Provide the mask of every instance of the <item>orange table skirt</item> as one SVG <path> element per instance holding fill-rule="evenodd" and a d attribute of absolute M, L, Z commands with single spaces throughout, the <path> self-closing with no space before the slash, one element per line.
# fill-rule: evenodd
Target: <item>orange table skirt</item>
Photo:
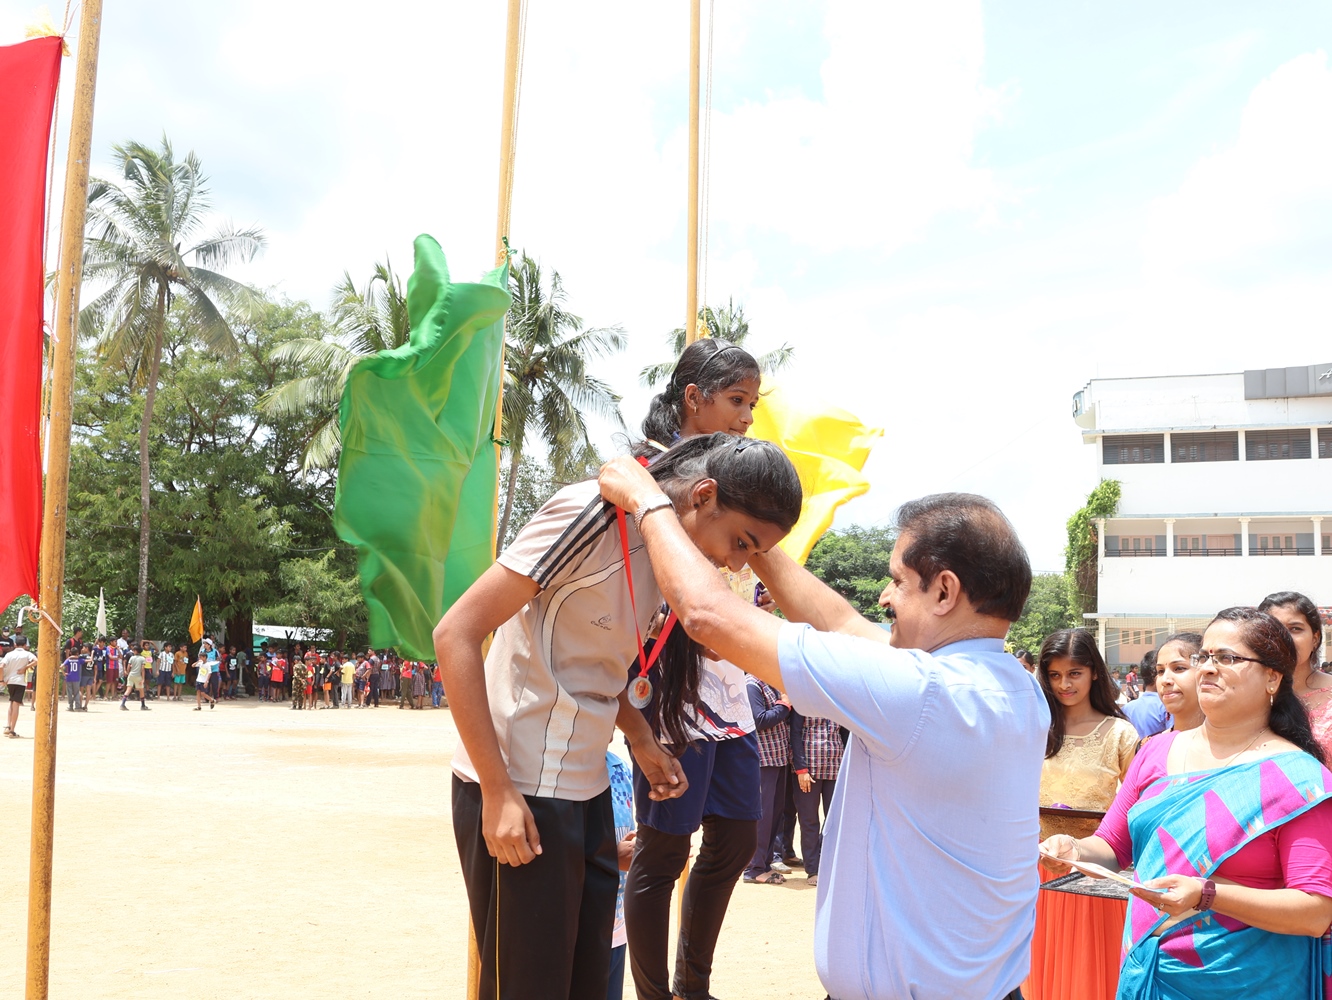
<path fill-rule="evenodd" d="M 1125 901 L 1042 890 L 1038 895 L 1030 975 L 1021 987 L 1024 1000 L 1113 1000 L 1118 986 L 1121 945 L 1126 909 Z M 1044 881 L 1057 877 L 1041 867 L 1040 878 Z"/>

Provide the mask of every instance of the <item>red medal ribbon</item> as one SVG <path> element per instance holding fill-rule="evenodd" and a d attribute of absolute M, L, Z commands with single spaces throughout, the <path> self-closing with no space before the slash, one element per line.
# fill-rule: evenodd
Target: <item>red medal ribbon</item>
<path fill-rule="evenodd" d="M 640 677 L 646 677 L 662 651 L 667 639 L 678 619 L 673 609 L 668 615 L 650 657 L 646 654 L 645 646 L 637 616 L 628 538 L 626 513 L 622 508 L 616 507 L 616 515 L 625 563 L 626 574 L 639 652 Z"/>

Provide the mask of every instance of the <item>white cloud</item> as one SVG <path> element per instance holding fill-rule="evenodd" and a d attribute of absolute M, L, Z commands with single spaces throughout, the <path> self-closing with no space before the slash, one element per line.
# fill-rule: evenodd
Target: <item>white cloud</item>
<path fill-rule="evenodd" d="M 1285 63 L 1254 89 L 1242 113 L 1234 143 L 1198 161 L 1176 191 L 1153 205 L 1142 249 L 1148 273 L 1174 278 L 1181 272 L 1209 271 L 1215 274 L 1242 274 L 1244 270 L 1301 267 L 1311 264 L 1310 251 L 1322 249 L 1314 259 L 1323 265 L 1329 262 L 1328 226 L 1332 219 L 1332 76 L 1324 51 L 1303 54 Z"/>

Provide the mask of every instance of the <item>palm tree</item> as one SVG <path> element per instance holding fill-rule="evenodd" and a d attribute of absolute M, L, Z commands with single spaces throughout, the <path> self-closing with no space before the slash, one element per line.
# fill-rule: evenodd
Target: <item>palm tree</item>
<path fill-rule="evenodd" d="M 234 262 L 252 260 L 266 240 L 258 228 L 237 229 L 227 224 L 203 232 L 209 206 L 205 176 L 194 152 L 178 163 L 165 136 L 159 150 L 134 142 L 112 148 L 123 183 L 95 180 L 89 191 L 83 274 L 89 282 L 108 285 L 80 314 L 80 334 L 96 338 L 99 355 L 109 364 L 126 369 L 134 386 L 145 391 L 140 431 L 140 524 L 136 638 L 143 638 L 147 607 L 150 523 L 149 431 L 156 397 L 168 311 L 178 308 L 187 328 L 208 350 L 229 353 L 237 348 L 225 312 L 251 305 L 251 290 L 218 271 Z"/>
<path fill-rule="evenodd" d="M 506 325 L 502 437 L 507 439 L 509 464 L 506 498 L 496 537 L 502 540 L 506 536 L 523 449 L 529 435 L 541 439 L 549 453 L 550 464 L 558 471 L 585 459 L 592 448 L 584 418 L 585 411 L 602 415 L 621 428 L 625 426 L 619 407 L 620 397 L 605 383 L 587 373 L 588 360 L 623 350 L 627 340 L 621 327 L 583 329 L 583 319 L 565 310 L 566 294 L 559 274 L 552 269 L 545 284 L 540 264 L 525 254 L 510 275 L 511 306 Z"/>
<path fill-rule="evenodd" d="M 311 419 L 310 435 L 302 461 L 303 471 L 334 467 L 340 450 L 339 405 L 348 374 L 358 360 L 409 342 L 410 324 L 402 281 L 387 261 L 376 264 L 371 277 L 359 291 L 348 272 L 334 290 L 330 314 L 338 332 L 336 339 L 300 338 L 283 343 L 270 354 L 270 360 L 291 364 L 304 374 L 272 389 L 260 402 L 261 410 L 275 416 L 302 416 Z"/>
<path fill-rule="evenodd" d="M 698 317 L 702 335 L 724 340 L 742 348 L 750 333 L 749 324 L 744 315 L 743 305 L 736 306 L 729 297 L 726 306 L 718 311 L 709 306 L 701 309 Z M 647 366 L 639 372 L 640 385 L 649 388 L 670 377 L 679 356 L 686 348 L 686 329 L 681 327 L 672 331 L 667 340 L 673 351 L 672 360 Z M 794 348 L 784 343 L 781 347 L 756 357 L 762 374 L 774 374 L 787 366 L 793 358 Z"/>

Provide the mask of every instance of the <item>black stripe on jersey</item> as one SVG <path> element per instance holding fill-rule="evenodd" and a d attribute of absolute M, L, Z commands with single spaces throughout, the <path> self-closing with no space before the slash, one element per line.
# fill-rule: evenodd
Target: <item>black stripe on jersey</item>
<path fill-rule="evenodd" d="M 561 534 L 536 563 L 529 575 L 544 590 L 556 573 L 596 541 L 603 532 L 607 530 L 614 517 L 614 506 L 599 496 L 594 498 Z"/>

